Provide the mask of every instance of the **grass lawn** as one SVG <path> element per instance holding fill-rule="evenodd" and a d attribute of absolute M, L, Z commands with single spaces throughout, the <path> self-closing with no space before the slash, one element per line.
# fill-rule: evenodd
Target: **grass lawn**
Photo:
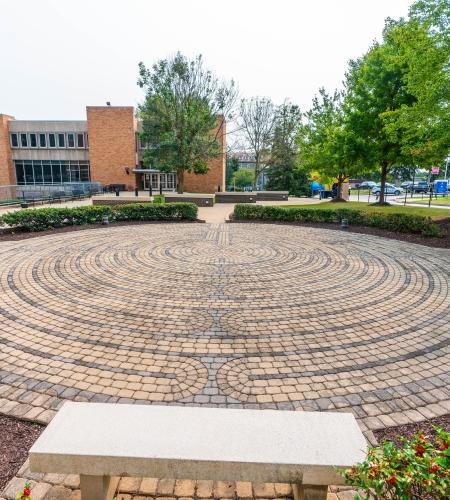
<path fill-rule="evenodd" d="M 445 206 L 450 205 L 450 197 L 440 197 L 436 198 L 432 198 L 431 205 L 441 205 Z M 409 198 L 407 199 L 407 203 L 414 203 L 428 205 L 429 201 L 429 197 L 424 197 L 423 199 L 421 198 L 417 199 L 413 198 Z"/>
<path fill-rule="evenodd" d="M 281 205 L 285 208 L 291 208 L 293 207 L 309 209 L 337 209 L 339 208 L 356 209 L 360 211 L 377 212 L 402 213 L 417 215 L 429 216 L 435 219 L 442 219 L 450 216 L 450 209 L 431 208 L 425 207 L 402 206 L 394 205 L 381 207 L 369 205 L 365 203 L 357 202 L 335 203 L 327 202 L 323 202 L 319 204 L 297 205 Z"/>

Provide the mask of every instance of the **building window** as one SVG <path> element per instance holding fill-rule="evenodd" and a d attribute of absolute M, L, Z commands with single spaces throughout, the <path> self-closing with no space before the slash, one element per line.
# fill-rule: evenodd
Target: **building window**
<path fill-rule="evenodd" d="M 60 184 L 61 182 L 61 167 L 60 162 L 52 161 L 51 163 L 52 169 L 53 183 L 56 184 Z"/>
<path fill-rule="evenodd" d="M 11 133 L 10 136 L 11 143 L 11 147 L 16 148 L 19 146 L 18 141 L 18 134 L 16 133 Z"/>
<path fill-rule="evenodd" d="M 41 148 L 45 148 L 47 147 L 46 134 L 44 133 L 40 133 L 39 136 L 39 145 Z"/>
<path fill-rule="evenodd" d="M 65 148 L 65 134 L 61 133 L 59 133 L 58 136 L 58 147 L 61 148 Z"/>
<path fill-rule="evenodd" d="M 24 162 L 25 174 L 25 183 L 34 185 L 34 175 L 32 161 L 26 161 Z"/>
<path fill-rule="evenodd" d="M 49 133 L 48 136 L 48 144 L 50 148 L 55 148 L 56 146 L 56 138 L 54 133 Z"/>
<path fill-rule="evenodd" d="M 23 162 L 20 162 L 16 161 L 16 181 L 18 185 L 24 185 L 25 183 L 25 178 L 24 167 Z"/>
<path fill-rule="evenodd" d="M 77 136 L 77 148 L 84 148 L 84 134 L 82 133 L 78 133 Z"/>
<path fill-rule="evenodd" d="M 21 133 L 20 135 L 21 147 L 26 148 L 28 147 L 28 141 L 27 134 L 25 133 Z"/>
<path fill-rule="evenodd" d="M 30 161 L 15 160 L 16 178 L 16 182 L 20 185 L 37 185 L 88 182 L 90 181 L 90 170 L 89 161 L 41 160 L 28 160 Z"/>
<path fill-rule="evenodd" d="M 35 133 L 30 133 L 29 135 L 30 143 L 30 147 L 32 148 L 36 148 L 37 146 L 37 134 Z"/>
<path fill-rule="evenodd" d="M 74 148 L 75 146 L 75 134 L 71 133 L 68 133 L 67 136 L 67 147 L 70 148 Z"/>
<path fill-rule="evenodd" d="M 43 179 L 43 183 L 46 184 L 52 184 L 53 182 L 52 170 L 52 166 L 50 161 L 42 161 Z"/>

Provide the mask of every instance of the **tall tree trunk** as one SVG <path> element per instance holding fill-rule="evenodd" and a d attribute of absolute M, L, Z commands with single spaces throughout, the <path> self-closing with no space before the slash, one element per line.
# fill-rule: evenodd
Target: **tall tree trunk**
<path fill-rule="evenodd" d="M 184 190 L 184 170 L 181 169 L 177 171 L 177 193 L 179 194 L 183 194 Z"/>
<path fill-rule="evenodd" d="M 384 204 L 386 199 L 385 192 L 386 179 L 388 170 L 388 163 L 385 159 L 382 164 L 381 175 L 380 191 L 380 195 L 378 203 L 380 204 Z"/>

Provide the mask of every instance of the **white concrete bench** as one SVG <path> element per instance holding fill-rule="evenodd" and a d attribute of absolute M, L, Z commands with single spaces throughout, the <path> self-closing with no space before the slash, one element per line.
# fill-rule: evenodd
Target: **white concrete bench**
<path fill-rule="evenodd" d="M 336 471 L 336 467 L 346 468 L 363 459 L 366 451 L 366 442 L 352 414 L 257 410 L 243 410 L 191 407 L 81 403 L 66 402 L 30 450 L 30 471 L 72 474 L 80 474 L 81 494 L 83 500 L 102 500 L 112 498 L 120 476 L 154 477 L 180 479 L 293 483 L 296 498 L 321 500 L 326 498 L 327 484 L 342 484 L 342 478 Z"/>

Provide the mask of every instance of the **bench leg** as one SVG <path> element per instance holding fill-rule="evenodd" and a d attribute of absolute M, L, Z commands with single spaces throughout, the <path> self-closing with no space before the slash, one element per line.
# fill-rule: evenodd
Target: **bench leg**
<path fill-rule="evenodd" d="M 111 500 L 115 494 L 120 477 L 101 476 L 85 475 L 80 475 L 80 480 L 81 500 Z"/>
<path fill-rule="evenodd" d="M 299 484 L 294 484 L 292 485 L 294 496 L 294 500 L 326 500 L 327 496 L 328 486 L 307 485 Z"/>

